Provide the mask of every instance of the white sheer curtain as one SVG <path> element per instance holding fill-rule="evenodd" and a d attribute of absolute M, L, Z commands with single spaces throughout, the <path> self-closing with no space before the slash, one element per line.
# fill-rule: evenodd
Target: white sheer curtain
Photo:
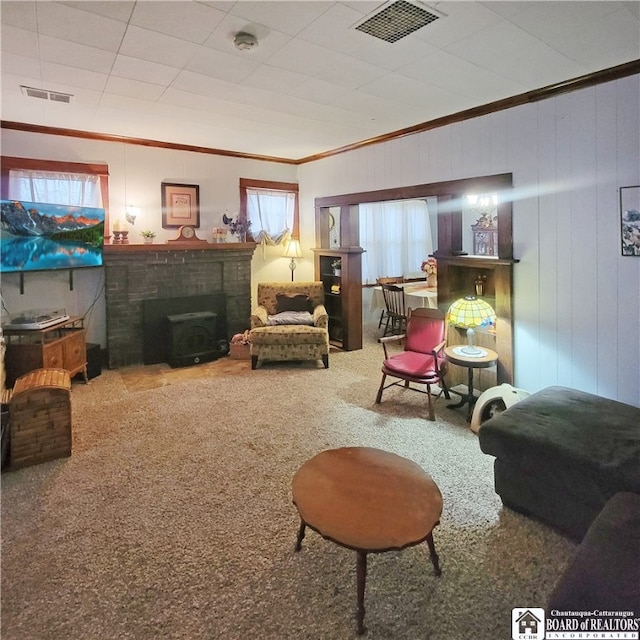
<path fill-rule="evenodd" d="M 251 233 L 257 242 L 263 245 L 274 245 L 286 241 L 290 236 L 293 229 L 295 201 L 296 194 L 292 192 L 247 188 L 247 215 L 251 225 Z"/>
<path fill-rule="evenodd" d="M 374 284 L 377 277 L 398 276 L 419 271 L 422 263 L 433 250 L 433 243 L 427 203 L 422 199 L 401 201 L 359 204 L 360 243 L 365 251 L 362 258 L 362 272 L 363 284 Z"/>
<path fill-rule="evenodd" d="M 11 199 L 33 202 L 72 205 L 102 208 L 102 196 L 100 186 L 100 179 L 99 175 L 25 170 L 9 170 L 9 195 Z"/>

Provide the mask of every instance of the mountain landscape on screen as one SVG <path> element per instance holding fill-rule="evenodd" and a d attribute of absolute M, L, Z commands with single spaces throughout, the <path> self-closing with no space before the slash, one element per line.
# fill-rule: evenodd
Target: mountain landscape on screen
<path fill-rule="evenodd" d="M 101 266 L 104 237 L 104 226 L 105 214 L 104 209 L 98 208 L 18 201 L 1 200 L 0 234 L 1 250 L 0 270 L 4 273 L 56 269 L 70 269 Z"/>

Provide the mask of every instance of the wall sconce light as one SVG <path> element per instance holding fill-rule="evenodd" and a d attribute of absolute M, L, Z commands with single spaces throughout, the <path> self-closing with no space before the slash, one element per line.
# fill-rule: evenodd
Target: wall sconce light
<path fill-rule="evenodd" d="M 294 272 L 297 266 L 295 260 L 297 258 L 301 258 L 302 254 L 299 239 L 290 239 L 287 245 L 283 254 L 283 257 L 290 258 L 289 267 L 291 271 L 291 281 L 294 282 Z"/>
<path fill-rule="evenodd" d="M 136 217 L 140 215 L 141 211 L 141 207 L 128 205 L 125 208 L 125 217 L 128 223 L 132 225 L 136 224 L 135 223 Z"/>

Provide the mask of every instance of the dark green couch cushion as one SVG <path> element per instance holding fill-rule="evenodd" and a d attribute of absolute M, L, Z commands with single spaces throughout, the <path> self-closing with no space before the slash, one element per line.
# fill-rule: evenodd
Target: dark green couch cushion
<path fill-rule="evenodd" d="M 533 394 L 482 424 L 478 434 L 481 451 L 496 457 L 496 491 L 507 505 L 520 511 L 534 515 L 576 536 L 584 535 L 587 526 L 610 497 L 621 491 L 640 493 L 640 409 L 618 402 L 569 388 L 556 386 L 547 388 Z"/>

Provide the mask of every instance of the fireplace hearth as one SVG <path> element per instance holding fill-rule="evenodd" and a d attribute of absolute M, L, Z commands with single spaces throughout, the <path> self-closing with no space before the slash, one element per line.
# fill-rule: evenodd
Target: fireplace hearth
<path fill-rule="evenodd" d="M 251 309 L 251 260 L 256 246 L 252 243 L 222 243 L 217 245 L 209 244 L 199 249 L 174 245 L 106 245 L 104 254 L 108 365 L 113 368 L 137 364 L 147 364 L 166 361 L 167 335 L 167 316 L 190 313 L 209 312 L 217 315 L 216 341 L 228 341 L 233 334 L 244 331 L 249 326 Z"/>

